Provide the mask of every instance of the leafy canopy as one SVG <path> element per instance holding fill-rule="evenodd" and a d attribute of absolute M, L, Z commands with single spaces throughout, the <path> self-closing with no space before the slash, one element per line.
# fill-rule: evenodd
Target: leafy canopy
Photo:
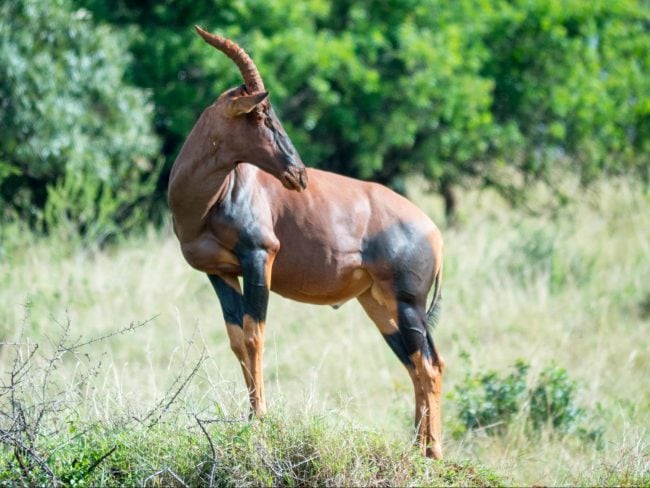
<path fill-rule="evenodd" d="M 404 174 L 414 171 L 424 172 L 436 185 L 464 184 L 492 185 L 513 195 L 530 181 L 544 181 L 550 184 L 568 172 L 577 175 L 586 183 L 603 174 L 635 172 L 649 179 L 650 39 L 647 29 L 650 14 L 638 0 L 584 2 L 576 0 L 455 0 L 323 1 L 256 0 L 195 2 L 180 0 L 171 4 L 125 0 L 79 0 L 102 18 L 120 25 L 137 26 L 140 35 L 131 46 L 139 62 L 133 65 L 132 78 L 138 84 L 155 90 L 157 128 L 164 140 L 169 165 L 201 109 L 226 88 L 241 83 L 238 72 L 229 60 L 201 43 L 190 28 L 196 23 L 234 39 L 248 50 L 259 67 L 276 108 L 306 163 L 354 176 L 373 179 L 399 187 Z"/>
<path fill-rule="evenodd" d="M 125 49 L 125 37 L 107 26 L 94 24 L 88 10 L 74 8 L 69 0 L 15 0 L 0 4 L 0 117 L 3 129 L 0 133 L 0 201 L 5 217 L 20 217 L 52 227 L 63 225 L 92 237 L 101 239 L 128 225 L 136 214 L 134 205 L 148 197 L 151 187 L 145 183 L 154 172 L 151 161 L 160 146 L 152 128 L 152 108 L 145 90 L 127 85 L 123 80 L 131 57 Z"/>

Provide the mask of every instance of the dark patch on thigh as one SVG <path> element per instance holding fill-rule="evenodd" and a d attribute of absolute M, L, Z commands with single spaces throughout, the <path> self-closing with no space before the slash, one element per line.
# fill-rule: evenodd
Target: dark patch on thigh
<path fill-rule="evenodd" d="M 403 336 L 406 349 L 409 356 L 418 351 L 419 351 L 426 357 L 430 357 L 432 352 L 427 336 L 426 321 L 423 311 L 412 303 L 398 302 L 398 327 L 400 332 Z"/>
<path fill-rule="evenodd" d="M 403 222 L 397 222 L 363 241 L 362 252 L 363 263 L 370 270 L 380 274 L 379 279 L 390 279 L 396 300 L 420 304 L 424 306 L 428 292 L 432 284 L 435 264 L 433 250 L 427 236 L 417 225 Z"/>

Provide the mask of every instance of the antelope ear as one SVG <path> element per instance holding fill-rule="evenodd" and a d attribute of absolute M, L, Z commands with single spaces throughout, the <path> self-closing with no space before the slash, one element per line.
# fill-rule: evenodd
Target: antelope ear
<path fill-rule="evenodd" d="M 250 113 L 254 108 L 265 100 L 269 94 L 268 92 L 262 92 L 251 95 L 244 95 L 232 98 L 227 109 L 227 113 L 232 117 L 238 116 L 244 114 Z"/>

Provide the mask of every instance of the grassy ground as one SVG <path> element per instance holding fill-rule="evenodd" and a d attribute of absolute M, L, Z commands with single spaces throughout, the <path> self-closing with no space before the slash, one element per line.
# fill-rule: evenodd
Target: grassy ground
<path fill-rule="evenodd" d="M 446 249 L 443 314 L 434 336 L 448 364 L 443 425 L 445 464 L 418 459 L 411 448 L 412 396 L 410 380 L 359 306 L 351 301 L 339 310 L 298 304 L 273 296 L 270 304 L 265 362 L 270 415 L 266 421 L 250 423 L 242 418 L 248 408 L 240 370 L 229 348 L 218 305 L 206 278 L 185 264 L 169 231 L 149 233 L 104 251 L 80 250 L 62 239 L 35 239 L 17 228 L 3 229 L 0 246 L 0 335 L 8 343 L 0 347 L 0 367 L 5 387 L 18 363 L 28 372 L 12 389 L 3 389 L 0 398 L 0 427 L 8 433 L 22 407 L 25 419 L 18 456 L 15 439 L 2 438 L 0 480 L 7 482 L 29 472 L 37 479 L 48 480 L 47 465 L 60 480 L 96 483 L 206 483 L 211 478 L 222 484 L 433 484 L 650 485 L 650 391 L 647 379 L 650 368 L 650 198 L 630 182 L 611 182 L 578 197 L 575 203 L 559 211 L 543 210 L 539 215 L 511 210 L 491 194 L 464 194 L 457 229 L 444 229 Z M 576 383 L 575 401 L 604 432 L 600 443 L 591 442 L 574 435 L 559 435 L 550 425 L 532 437 L 520 415 L 499 436 L 482 429 L 466 431 L 459 419 L 458 386 L 490 369 L 505 373 L 520 358 L 530 363 L 531 378 L 550 365 L 560 365 Z M 414 181 L 412 198 L 437 221 L 441 213 L 439 200 L 422 194 Z M 144 325 L 78 348 L 74 344 L 133 325 Z"/>

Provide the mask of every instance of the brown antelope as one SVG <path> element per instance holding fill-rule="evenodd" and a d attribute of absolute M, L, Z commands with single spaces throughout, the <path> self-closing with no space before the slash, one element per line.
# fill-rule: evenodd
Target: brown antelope
<path fill-rule="evenodd" d="M 228 56 L 238 66 L 245 84 L 222 93 L 200 116 L 183 145 L 171 170 L 168 196 L 175 230 L 185 259 L 193 267 L 207 274 L 220 302 L 232 350 L 240 362 L 250 398 L 252 413 L 261 417 L 266 411 L 262 367 L 266 313 L 270 290 L 291 299 L 307 303 L 337 305 L 356 298 L 410 374 L 415 390 L 415 421 L 420 447 L 427 456 L 441 458 L 441 391 L 444 362 L 435 346 L 428 326 L 438 312 L 442 271 L 442 238 L 435 224 L 412 203 L 383 186 L 305 167 L 273 111 L 260 75 L 250 57 L 232 41 L 195 27 L 205 41 Z M 428 291 L 435 282 L 432 304 L 425 310 Z M 243 277 L 243 292 L 238 281 Z"/>

